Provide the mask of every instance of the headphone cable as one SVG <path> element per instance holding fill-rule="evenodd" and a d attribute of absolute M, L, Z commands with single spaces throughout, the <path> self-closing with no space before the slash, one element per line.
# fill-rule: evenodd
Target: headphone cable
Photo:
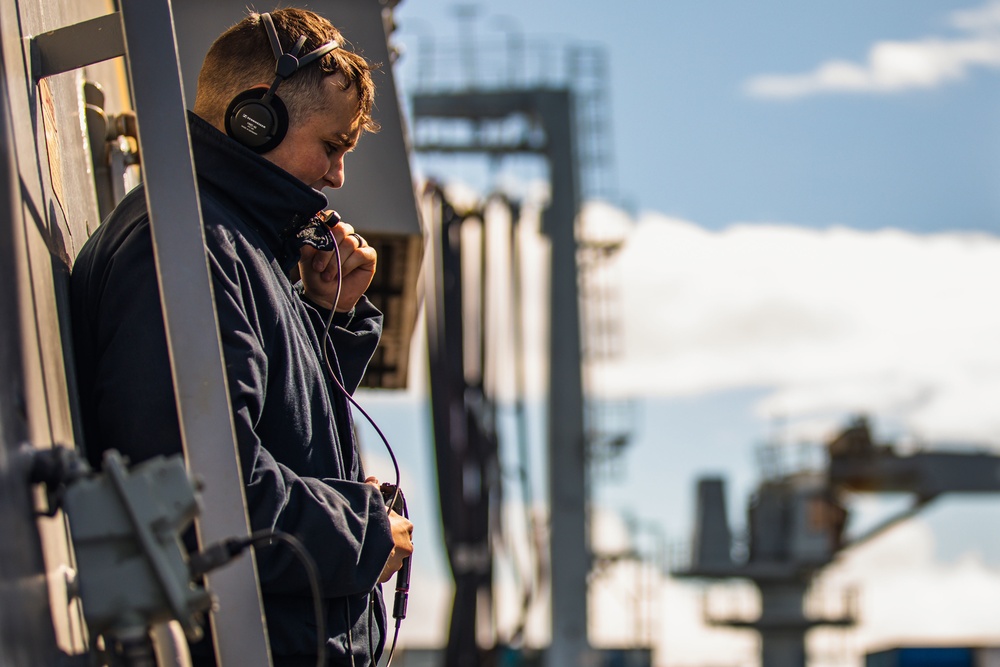
<path fill-rule="evenodd" d="M 392 463 L 395 477 L 395 489 L 392 502 L 387 504 L 389 508 L 394 507 L 401 495 L 400 487 L 401 475 L 397 459 L 387 438 L 376 422 L 369 414 L 344 387 L 333 367 L 329 351 L 333 344 L 331 333 L 333 321 L 340 298 L 343 285 L 342 260 L 338 244 L 334 236 L 333 248 L 337 262 L 337 287 L 333 303 L 326 318 L 322 341 L 322 360 L 330 376 L 341 393 L 365 418 L 375 431 L 383 443 Z M 387 662 L 384 667 L 389 667 L 394 653 L 402 619 L 397 617 Z M 371 644 L 372 605 L 369 603 L 369 648 L 372 665 L 375 666 L 374 648 Z M 354 664 L 354 654 L 350 627 L 348 627 L 348 642 L 352 667 Z M 325 222 L 332 231 L 328 221 L 333 220 L 335 224 L 341 220 L 336 211 L 331 211 Z"/>
<path fill-rule="evenodd" d="M 342 263 L 339 247 L 334 236 L 334 250 L 337 261 L 337 287 L 333 304 L 326 318 L 322 343 L 322 360 L 330 376 L 344 397 L 361 413 L 376 432 L 383 443 L 390 458 L 393 466 L 395 477 L 395 485 L 398 493 L 400 482 L 400 469 L 394 452 L 385 435 L 374 419 L 368 413 L 345 388 L 333 368 L 330 357 L 329 350 L 333 345 L 331 333 L 336 307 L 339 302 L 343 286 Z M 335 219 L 335 224 L 340 221 L 340 216 L 332 210 L 329 219 Z M 393 504 L 395 503 L 396 497 L 394 497 Z"/>

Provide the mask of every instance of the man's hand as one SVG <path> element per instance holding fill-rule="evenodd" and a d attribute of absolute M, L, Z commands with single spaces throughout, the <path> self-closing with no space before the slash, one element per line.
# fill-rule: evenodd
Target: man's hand
<path fill-rule="evenodd" d="M 341 312 L 347 312 L 352 309 L 371 283 L 376 269 L 377 254 L 348 223 L 340 222 L 331 228 L 338 247 L 343 276 L 339 302 L 334 304 L 338 286 L 337 251 L 320 251 L 309 245 L 302 246 L 299 270 L 307 298 L 320 305 Z"/>
<path fill-rule="evenodd" d="M 379 578 L 379 583 L 386 583 L 402 566 L 403 560 L 413 554 L 413 545 L 412 540 L 413 524 L 406 518 L 401 516 L 391 509 L 388 513 L 394 546 L 384 566 Z M 366 478 L 365 482 L 379 488 L 380 484 L 377 478 L 371 476 Z"/>
<path fill-rule="evenodd" d="M 388 514 L 394 543 L 393 548 L 379 578 L 379 583 L 386 583 L 402 566 L 404 559 L 412 555 L 413 549 L 412 538 L 413 524 L 407 519 L 390 510 Z"/>

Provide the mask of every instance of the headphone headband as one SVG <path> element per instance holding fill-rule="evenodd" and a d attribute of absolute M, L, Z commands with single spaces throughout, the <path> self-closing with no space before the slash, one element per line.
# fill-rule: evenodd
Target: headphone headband
<path fill-rule="evenodd" d="M 301 35 L 292 49 L 287 53 L 282 50 L 276 29 L 269 13 L 264 13 L 260 15 L 265 27 L 276 62 L 275 72 L 278 79 L 282 80 L 288 78 L 296 71 L 338 48 L 339 44 L 332 40 L 325 43 L 300 58 L 297 57 L 307 39 L 305 35 Z M 271 84 L 273 89 L 276 84 Z"/>

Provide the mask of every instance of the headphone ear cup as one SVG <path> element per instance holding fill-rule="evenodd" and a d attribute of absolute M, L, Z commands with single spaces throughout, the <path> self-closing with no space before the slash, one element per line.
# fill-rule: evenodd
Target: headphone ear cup
<path fill-rule="evenodd" d="M 262 88 L 253 88 L 245 91 L 236 96 L 228 106 L 225 119 L 225 127 L 228 135 L 243 145 L 258 153 L 265 153 L 276 147 L 286 135 L 289 124 L 287 108 L 279 97 L 273 94 L 269 100 L 262 100 L 267 91 Z"/>

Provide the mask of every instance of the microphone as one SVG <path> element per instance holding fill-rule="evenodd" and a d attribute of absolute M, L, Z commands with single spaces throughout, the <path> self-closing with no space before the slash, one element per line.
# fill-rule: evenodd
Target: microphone
<path fill-rule="evenodd" d="M 326 226 L 331 228 L 337 225 L 342 219 L 338 212 L 328 208 L 320 213 Z"/>
<path fill-rule="evenodd" d="M 405 557 L 396 578 L 395 594 L 392 615 L 396 622 L 397 626 L 406 615 L 409 591 L 410 587 L 411 557 Z M 380 488 L 385 504 L 399 515 L 409 518 L 405 498 L 399 486 L 389 483 L 381 483 Z"/>

